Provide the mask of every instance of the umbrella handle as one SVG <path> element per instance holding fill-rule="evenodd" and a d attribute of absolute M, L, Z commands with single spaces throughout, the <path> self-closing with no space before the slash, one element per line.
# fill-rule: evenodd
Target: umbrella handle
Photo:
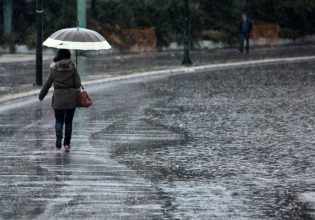
<path fill-rule="evenodd" d="M 76 60 L 76 68 L 77 66 L 77 50 L 75 50 Z"/>

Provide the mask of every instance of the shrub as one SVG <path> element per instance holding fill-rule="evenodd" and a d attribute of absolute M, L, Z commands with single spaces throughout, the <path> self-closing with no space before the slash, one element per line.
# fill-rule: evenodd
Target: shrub
<path fill-rule="evenodd" d="M 282 38 L 291 39 L 295 40 L 296 39 L 303 36 L 303 34 L 300 30 L 288 28 L 280 28 L 279 36 Z"/>
<path fill-rule="evenodd" d="M 202 32 L 202 38 L 205 39 L 211 40 L 215 42 L 230 42 L 232 37 L 231 34 L 226 31 L 222 30 L 207 30 Z"/>

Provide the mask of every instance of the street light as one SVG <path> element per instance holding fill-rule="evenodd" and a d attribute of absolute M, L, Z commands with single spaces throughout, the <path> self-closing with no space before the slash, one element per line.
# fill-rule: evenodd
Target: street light
<path fill-rule="evenodd" d="M 189 0 L 185 0 L 185 10 L 184 27 L 184 58 L 182 62 L 182 65 L 192 65 L 192 61 L 191 63 L 189 52 L 190 48 L 190 21 L 189 4 Z"/>
<path fill-rule="evenodd" d="M 36 85 L 40 86 L 41 84 L 42 86 L 42 82 L 43 62 L 43 53 L 42 49 L 43 35 L 43 1 L 41 0 L 36 0 L 36 16 L 37 32 L 36 51 Z"/>
<path fill-rule="evenodd" d="M 13 4 L 13 0 L 4 0 L 3 3 L 3 33 L 6 34 L 10 34 L 12 31 L 12 20 Z"/>

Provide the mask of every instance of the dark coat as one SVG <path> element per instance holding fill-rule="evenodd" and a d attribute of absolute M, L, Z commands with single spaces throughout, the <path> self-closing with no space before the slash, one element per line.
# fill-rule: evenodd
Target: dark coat
<path fill-rule="evenodd" d="M 50 74 L 48 78 L 40 92 L 39 97 L 42 101 L 47 94 L 51 86 L 53 85 L 54 89 L 53 97 L 52 102 L 52 107 L 55 109 L 72 109 L 76 107 L 76 103 L 77 89 L 79 89 L 81 85 L 81 80 L 79 74 L 78 74 L 75 66 L 70 59 L 66 59 L 68 60 L 63 60 L 56 62 L 51 63 L 50 68 Z"/>
<path fill-rule="evenodd" d="M 248 20 L 243 21 L 242 19 L 239 24 L 239 28 L 240 34 L 241 34 L 245 37 L 249 38 L 249 36 L 252 30 L 252 22 Z M 243 30 L 243 26 L 244 24 L 246 28 L 244 29 L 246 30 Z"/>

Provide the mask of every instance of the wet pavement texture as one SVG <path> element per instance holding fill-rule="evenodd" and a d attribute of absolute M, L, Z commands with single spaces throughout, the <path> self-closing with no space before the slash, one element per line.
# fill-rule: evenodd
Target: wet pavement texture
<path fill-rule="evenodd" d="M 78 61 L 78 70 L 83 80 L 92 80 L 131 74 L 155 70 L 165 70 L 180 67 L 183 57 L 183 51 L 168 51 L 166 52 L 147 53 L 137 54 L 130 54 L 112 53 L 100 55 L 90 55 L 83 52 L 79 52 Z M 258 59 L 277 58 L 286 57 L 307 56 L 315 54 L 315 45 L 300 45 L 298 46 L 277 47 L 257 48 L 252 49 L 249 55 L 241 55 L 237 49 L 233 48 L 210 50 L 192 50 L 190 56 L 194 66 L 218 63 L 253 60 Z M 28 91 L 34 88 L 35 79 L 36 75 L 35 56 L 33 61 L 24 61 L 22 55 L 15 55 L 20 58 L 21 62 L 17 62 L 15 57 L 10 63 L 10 56 L 4 54 L 0 59 L 0 97 L 4 95 L 20 92 Z M 46 55 L 43 64 L 43 82 L 47 79 L 49 72 L 49 65 L 53 57 L 52 55 Z M 30 54 L 25 57 L 30 59 Z"/>
<path fill-rule="evenodd" d="M 251 66 L 229 69 L 212 70 L 204 73 L 153 77 L 114 82 L 86 88 L 95 102 L 90 109 L 76 109 L 71 153 L 66 153 L 54 149 L 54 117 L 48 98 L 42 104 L 30 97 L 29 103 L 10 109 L 0 108 L 0 176 L 0 207 L 0 216 L 4 219 L 16 218 L 59 219 L 264 219 L 308 219 L 298 198 L 299 193 L 315 190 L 314 145 L 315 108 L 314 89 L 315 80 L 314 61 Z"/>

